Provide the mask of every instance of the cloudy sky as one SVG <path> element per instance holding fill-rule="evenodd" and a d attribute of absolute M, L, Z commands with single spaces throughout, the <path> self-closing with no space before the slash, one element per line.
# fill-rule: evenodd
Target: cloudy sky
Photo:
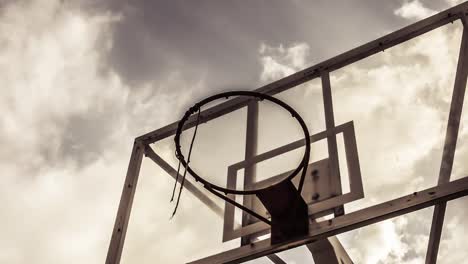
<path fill-rule="evenodd" d="M 188 106 L 204 96 L 232 89 L 253 89 L 374 39 L 460 2 L 456 0 L 420 0 L 248 1 L 136 1 L 0 0 L 0 166 L 1 175 L 0 194 L 2 235 L 0 239 L 0 263 L 104 263 L 133 139 L 140 135 L 177 120 Z M 337 124 L 353 120 L 355 123 L 366 198 L 345 207 L 351 211 L 432 186 L 436 183 L 461 35 L 461 23 L 456 22 L 331 74 Z M 181 263 L 237 244 L 220 245 L 222 221 L 188 194 L 184 194 L 179 212 L 173 220 L 169 221 L 172 206 L 168 201 L 173 182 L 156 166 L 146 159 L 143 166 L 122 259 L 122 263 Z M 356 263 L 423 263 L 427 245 L 432 208 L 416 212 L 338 236 Z M 466 260 L 467 198 L 449 203 L 439 255 L 439 263 L 462 263 Z M 278 96 L 299 109 L 315 133 L 323 128 L 318 82 L 312 82 Z M 468 176 L 468 103 L 465 104 L 452 178 Z M 303 248 L 279 254 L 290 263 L 302 263 L 311 258 Z M 163 142 L 159 148 L 161 155 L 173 160 L 171 146 Z M 263 133 L 259 148 L 268 145 L 268 133 Z M 271 131 L 272 122 L 262 121 L 264 131 Z M 265 258 L 252 263 L 269 263 Z M 228 159 L 239 161 L 235 154 Z"/>

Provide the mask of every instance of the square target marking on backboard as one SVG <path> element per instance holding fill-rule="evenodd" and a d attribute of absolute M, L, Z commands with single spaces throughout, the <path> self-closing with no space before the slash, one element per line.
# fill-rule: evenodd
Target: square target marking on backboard
<path fill-rule="evenodd" d="M 343 134 L 346 166 L 347 164 L 350 189 L 348 193 L 337 195 L 329 182 L 341 182 L 338 180 L 331 180 L 330 177 L 341 177 L 336 173 L 330 173 L 334 170 L 329 167 L 332 166 L 329 158 L 323 159 L 309 164 L 306 176 L 303 190 L 301 194 L 308 205 L 309 217 L 312 219 L 333 213 L 333 209 L 353 201 L 363 198 L 364 194 L 358 156 L 356 141 L 353 122 L 348 122 L 329 130 L 315 134 L 310 137 L 312 143 L 325 139 L 330 135 Z M 235 207 L 226 201 L 224 215 L 223 242 L 242 237 L 251 235 L 256 236 L 268 234 L 270 226 L 263 222 L 252 219 L 249 223 L 235 229 Z M 238 171 L 244 169 L 248 166 L 259 163 L 304 146 L 304 140 L 299 140 L 294 142 L 261 154 L 257 155 L 248 161 L 242 161 L 228 167 L 227 187 L 235 189 L 237 181 Z M 267 213 L 258 198 L 254 197 L 252 202 L 251 209 L 263 216 L 268 217 Z M 287 172 L 255 183 L 254 184 L 256 188 L 265 187 L 269 185 L 277 179 L 291 172 Z M 298 185 L 299 177 L 294 177 L 293 182 L 296 186 Z M 234 200 L 236 196 L 230 194 L 229 197 Z"/>

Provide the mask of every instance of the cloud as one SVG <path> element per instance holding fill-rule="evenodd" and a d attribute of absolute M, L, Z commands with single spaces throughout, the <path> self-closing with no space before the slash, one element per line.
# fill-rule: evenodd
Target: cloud
<path fill-rule="evenodd" d="M 77 263 L 92 263 L 103 259 L 108 237 L 107 232 L 100 231 L 109 228 L 115 207 L 109 207 L 109 192 L 116 198 L 120 182 L 113 182 L 105 175 L 122 173 L 127 159 L 115 154 L 120 151 L 128 151 L 129 146 L 113 147 L 113 151 L 107 151 L 105 146 L 121 140 L 130 142 L 123 115 L 127 100 L 128 90 L 115 74 L 100 75 L 99 52 L 106 51 L 96 49 L 97 42 L 108 37 L 110 26 L 120 18 L 110 13 L 88 16 L 76 9 L 69 9 L 67 5 L 58 1 L 36 1 L 32 2 L 10 2 L 1 7 L 0 40 L 2 47 L 0 54 L 0 65 L 2 86 L 0 100 L 0 135 L 2 147 L 0 151 L 0 166 L 2 170 L 2 183 L 0 187 L 0 200 L 4 205 L 3 209 L 5 216 L 2 221 L 5 231 L 0 242 L 0 262 L 7 263 L 60 263 L 73 261 Z"/>
<path fill-rule="evenodd" d="M 452 6 L 455 5 L 460 4 L 464 2 L 463 0 L 446 0 L 447 3 Z"/>
<path fill-rule="evenodd" d="M 270 82 L 287 76 L 306 67 L 307 56 L 310 55 L 308 43 L 298 43 L 286 48 L 281 45 L 277 47 L 271 47 L 265 44 L 261 44 L 259 51 L 263 70 L 260 76 L 261 81 L 265 82 L 269 81 Z"/>
<path fill-rule="evenodd" d="M 418 0 L 412 0 L 414 1 L 405 2 L 401 7 L 396 10 L 395 11 L 395 15 L 397 15 L 407 19 L 414 19 L 416 20 L 425 18 L 436 13 L 437 12 L 426 7 Z"/>
<path fill-rule="evenodd" d="M 327 58 L 362 42 L 377 37 L 383 32 L 395 29 L 405 24 L 400 20 L 395 18 L 392 11 L 400 5 L 399 0 L 392 0 L 378 3 L 371 0 L 367 0 L 356 3 L 344 1 L 322 1 L 311 3 L 304 1 L 271 1 L 267 6 L 255 1 L 248 6 L 235 2 L 223 3 L 204 0 L 197 5 L 188 5 L 183 0 L 169 3 L 143 0 L 131 2 L 116 0 L 83 5 L 92 12 L 103 10 L 114 10 L 122 15 L 122 20 L 113 27 L 113 48 L 103 58 L 106 66 L 118 73 L 126 84 L 137 87 L 146 82 L 159 79 L 175 69 L 183 72 L 186 79 L 190 80 L 202 75 L 206 76 L 211 90 L 222 90 L 228 87 L 248 87 L 252 89 L 259 85 L 262 64 L 257 59 L 257 49 L 263 42 L 274 48 L 280 45 L 291 46 L 297 42 L 305 43 L 314 48 L 309 61 L 317 61 Z M 309 25 L 321 25 L 313 28 Z M 375 22 L 369 24 L 369 19 Z"/>
<path fill-rule="evenodd" d="M 93 119 L 88 113 L 113 112 L 117 114 L 126 99 L 126 91 L 116 75 L 98 76 L 98 51 L 94 50 L 94 45 L 98 39 L 117 18 L 109 14 L 87 18 L 76 11 L 68 11 L 56 1 L 46 1 L 19 5 L 12 4 L 3 9 L 2 38 L 4 45 L 2 50 L 1 61 L 3 87 L 2 92 L 2 112 L 6 114 L 2 120 L 2 139 L 6 142 L 16 141 L 16 144 L 4 144 L 7 149 L 3 148 L 2 153 L 3 158 L 23 159 L 32 166 L 41 166 L 48 162 L 62 161 L 63 156 L 69 153 L 63 153 L 61 140 L 70 140 L 70 147 L 80 148 L 76 145 L 85 143 L 76 138 L 78 131 L 65 130 L 65 126 L 70 124 L 70 117 Z M 28 23 L 23 19 L 27 16 L 36 23 Z M 111 127 L 114 120 L 101 120 L 101 125 L 108 121 Z M 19 157 L 12 156 L 7 153 L 24 153 Z M 94 135 L 102 140 L 107 138 L 103 135 Z M 94 148 L 93 144 L 89 144 L 85 148 Z M 18 135 L 22 135 L 19 141 Z"/>
<path fill-rule="evenodd" d="M 186 108 L 199 98 L 234 87 L 253 87 L 282 77 L 328 57 L 405 24 L 392 13 L 401 5 L 399 1 L 317 4 L 275 2 L 266 7 L 255 4 L 250 8 L 234 3 L 225 5 L 203 3 L 192 7 L 178 3 L 167 5 L 150 1 L 56 1 L 39 0 L 21 2 L 13 1 L 3 2 L 0 11 L 0 81 L 2 85 L 0 92 L 0 165 L 2 173 L 0 199 L 5 217 L 0 220 L 4 230 L 0 246 L 0 263 L 102 263 L 105 257 L 133 138 L 178 119 Z M 432 184 L 425 176 L 439 158 L 453 72 L 459 40 L 458 29 L 452 28 L 431 34 L 425 41 L 418 41 L 393 49 L 333 75 L 332 82 L 335 92 L 337 121 L 355 120 L 368 200 L 356 204 L 355 208 L 378 202 Z M 144 161 L 123 257 L 124 262 L 143 263 L 186 261 L 238 245 L 238 241 L 220 245 L 221 221 L 188 193 L 183 193 L 181 207 L 174 221 L 168 220 L 172 207 L 167 202 L 173 183 L 165 173 L 149 162 Z M 415 262 L 421 259 L 427 235 L 429 210 L 383 223 L 344 237 L 357 260 Z M 296 91 L 279 94 L 281 98 L 297 98 L 290 103 L 303 111 L 313 131 L 324 128 L 317 82 L 299 87 Z M 399 9 L 399 16 L 412 19 L 432 11 L 427 5 L 414 1 Z M 448 241 L 461 241 L 460 231 L 463 225 L 448 219 L 449 232 L 440 252 L 447 254 Z M 381 248 L 371 252 L 350 243 L 350 238 L 381 241 Z M 457 149 L 456 175 L 466 174 L 467 147 Z M 169 140 L 155 148 L 175 165 Z M 226 158 L 231 148 L 217 151 L 217 158 Z M 462 127 L 461 142 L 466 142 L 466 127 Z M 219 140 L 213 134 L 207 133 L 212 141 Z M 241 146 L 234 141 L 234 150 L 241 150 Z M 424 131 L 427 138 L 421 139 L 419 131 Z M 237 136 L 242 132 L 231 130 L 232 135 Z M 416 222 L 424 222 L 424 227 L 417 227 Z M 334 14 L 333 24 L 329 19 L 329 14 Z M 297 260 L 292 252 L 289 258 Z"/>

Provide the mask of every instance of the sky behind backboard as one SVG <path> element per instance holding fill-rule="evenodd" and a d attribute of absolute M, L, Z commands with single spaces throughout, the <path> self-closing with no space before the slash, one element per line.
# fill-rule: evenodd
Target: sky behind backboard
<path fill-rule="evenodd" d="M 248 5 L 232 1 L 201 1 L 191 5 L 186 1 L 132 1 L 6 1 L 0 2 L 0 79 L 1 83 L 0 150 L 2 178 L 0 193 L 3 214 L 0 223 L 4 231 L 0 240 L 0 263 L 103 263 L 106 254 L 133 138 L 174 121 L 196 100 L 215 93 L 235 88 L 253 89 L 347 50 L 454 5 L 457 1 L 313 1 L 255 1 Z M 366 195 L 369 199 L 350 206 L 349 210 L 387 200 L 435 184 L 460 40 L 460 26 L 457 22 L 411 42 L 331 74 L 337 124 L 355 120 Z M 178 263 L 221 237 L 221 223 L 214 214 L 185 198 L 174 221 L 168 222 L 171 208 L 168 201 L 173 182 L 148 162 L 144 164 L 122 263 Z M 356 263 L 423 263 L 432 209 L 428 209 L 340 236 Z M 440 263 L 460 263 L 467 258 L 463 242 L 468 225 L 465 199 L 450 203 L 440 251 Z M 468 111 L 465 102 L 453 175 L 459 177 L 467 175 L 468 169 L 463 161 L 468 158 Z M 285 258 L 300 263 L 300 253 L 291 252 Z"/>

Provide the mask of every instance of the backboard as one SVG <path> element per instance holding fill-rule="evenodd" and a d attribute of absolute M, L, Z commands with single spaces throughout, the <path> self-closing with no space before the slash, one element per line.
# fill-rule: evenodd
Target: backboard
<path fill-rule="evenodd" d="M 352 263 L 351 258 L 335 235 L 434 205 L 433 223 L 428 244 L 427 263 L 435 263 L 444 215 L 446 201 L 468 195 L 468 178 L 449 181 L 453 165 L 468 71 L 468 35 L 466 27 L 468 4 L 464 3 L 330 59 L 255 90 L 262 93 L 279 97 L 290 97 L 288 101 L 308 123 L 311 130 L 312 158 L 308 167 L 302 197 L 308 206 L 309 224 L 308 235 L 278 244 L 272 244 L 268 236 L 270 227 L 227 203 L 220 206 L 219 201 L 204 191 L 202 186 L 188 176 L 185 188 L 223 219 L 223 232 L 218 238 L 224 242 L 240 239 L 238 246 L 210 256 L 194 259 L 189 263 L 238 263 L 266 256 L 274 263 L 285 263 L 276 253 L 304 245 L 312 253 L 315 263 Z M 462 35 L 450 106 L 437 186 L 417 191 L 351 212 L 345 210 L 345 206 L 364 197 L 365 184 L 362 178 L 369 179 L 361 171 L 362 156 L 369 160 L 377 153 L 360 152 L 360 136 L 355 130 L 359 123 L 353 119 L 344 120 L 335 116 L 342 105 L 333 100 L 333 87 L 330 80 L 334 73 L 345 67 L 443 26 L 455 21 L 462 25 Z M 206 143 L 201 139 L 197 141 L 199 153 L 195 153 L 194 163 L 201 162 L 210 180 L 230 188 L 254 188 L 268 185 L 287 174 L 295 160 L 296 150 L 304 148 L 304 141 L 294 135 L 294 131 L 288 131 L 290 125 L 279 117 L 269 118 L 276 112 L 260 102 L 241 97 L 234 97 L 201 111 L 200 134 L 204 126 L 217 133 L 209 134 Z M 121 255 L 137 180 L 143 156 L 147 156 L 172 177 L 177 178 L 177 165 L 152 148 L 153 144 L 173 137 L 178 126 L 176 122 L 137 138 L 134 145 L 106 263 L 119 263 Z M 266 218 L 270 217 L 261 203 L 254 197 L 239 197 L 228 193 L 229 197 Z M 192 115 L 184 128 L 190 134 L 196 124 L 196 118 Z M 322 111 L 312 111 L 318 106 L 322 107 Z M 219 139 L 223 135 L 234 140 Z M 263 129 L 266 133 L 262 133 L 262 123 L 267 122 Z M 226 146 L 220 146 L 218 142 L 225 142 Z M 221 160 L 224 166 L 216 166 Z M 320 103 L 311 103 L 318 98 Z M 397 174 L 399 170 L 394 170 L 391 174 Z M 420 131 L 421 136 L 428 131 Z M 378 173 L 390 173 L 386 170 Z"/>

